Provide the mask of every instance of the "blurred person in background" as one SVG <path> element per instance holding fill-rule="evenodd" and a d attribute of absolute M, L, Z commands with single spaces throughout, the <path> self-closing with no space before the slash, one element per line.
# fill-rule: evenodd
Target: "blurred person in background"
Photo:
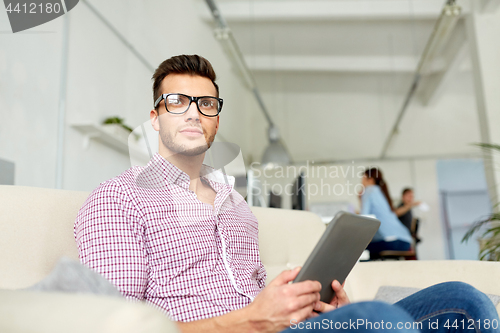
<path fill-rule="evenodd" d="M 412 208 L 421 204 L 421 201 L 414 201 L 414 194 L 413 189 L 409 188 L 405 188 L 402 193 L 402 197 L 400 205 L 395 209 L 395 212 L 401 222 L 411 231 L 412 227 L 413 214 L 412 213 Z"/>
<path fill-rule="evenodd" d="M 381 171 L 377 168 L 370 168 L 365 171 L 362 180 L 362 184 L 365 190 L 361 197 L 361 215 L 374 215 L 381 223 L 380 227 L 373 239 L 367 248 L 370 252 L 370 256 L 373 260 L 380 252 L 388 250 L 397 251 L 409 251 L 411 248 L 412 238 L 409 231 L 398 219 L 394 211 L 387 184 L 384 179 Z"/>

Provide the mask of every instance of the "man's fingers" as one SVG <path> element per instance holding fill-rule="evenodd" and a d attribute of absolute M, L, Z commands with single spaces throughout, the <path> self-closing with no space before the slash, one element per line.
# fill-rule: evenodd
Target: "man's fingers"
<path fill-rule="evenodd" d="M 310 305 L 305 307 L 295 312 L 290 316 L 291 320 L 297 320 L 297 322 L 303 321 L 311 316 L 313 316 L 313 304 Z"/>
<path fill-rule="evenodd" d="M 277 286 L 286 284 L 291 281 L 293 281 L 298 274 L 301 268 L 302 267 L 295 267 L 294 269 L 281 272 L 276 278 L 269 283 L 269 286 Z"/>
<path fill-rule="evenodd" d="M 297 283 L 296 283 L 289 286 L 290 289 L 292 294 L 297 296 L 307 294 L 315 293 L 319 293 L 321 290 L 321 285 L 322 284 L 317 281 L 305 281 Z"/>
<path fill-rule="evenodd" d="M 321 296 L 317 293 L 313 293 L 315 294 L 310 294 L 302 295 L 296 298 L 293 303 L 289 304 L 292 308 L 290 309 L 293 311 L 298 310 L 302 308 L 310 306 L 314 306 L 315 303 L 319 301 L 320 297 Z"/>
<path fill-rule="evenodd" d="M 348 304 L 350 303 L 349 299 L 342 285 L 336 280 L 335 279 L 332 283 L 332 289 L 333 289 L 335 293 L 335 298 L 331 301 L 336 303 L 339 307 L 343 305 Z"/>
<path fill-rule="evenodd" d="M 343 292 L 344 291 L 343 286 L 344 285 L 342 285 L 337 281 L 339 280 L 336 280 L 332 281 L 332 288 L 335 292 L 337 296 L 338 291 L 339 292 Z"/>
<path fill-rule="evenodd" d="M 336 307 L 330 304 L 323 302 L 320 301 L 316 303 L 314 307 L 314 310 L 318 312 L 326 312 L 331 311 L 335 309 L 336 309 Z"/>
<path fill-rule="evenodd" d="M 308 318 L 307 316 L 306 320 L 309 319 L 314 318 L 319 316 L 319 314 L 313 311 L 308 315 Z"/>

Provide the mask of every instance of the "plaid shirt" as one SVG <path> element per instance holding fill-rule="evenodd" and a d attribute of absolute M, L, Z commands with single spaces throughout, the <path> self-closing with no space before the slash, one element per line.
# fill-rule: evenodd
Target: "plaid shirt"
<path fill-rule="evenodd" d="M 190 179 L 188 175 L 156 153 L 146 167 L 133 167 L 117 177 L 102 183 L 87 199 L 77 215 L 74 231 L 81 262 L 103 275 L 118 287 L 125 297 L 154 304 L 167 312 L 172 320 L 185 322 L 218 316 L 248 305 L 265 286 L 266 272 L 260 260 L 258 245 L 258 222 L 243 198 L 233 189 L 234 178 L 204 166 L 201 179 L 216 191 L 214 206 L 199 201 L 194 192 L 189 190 Z"/>

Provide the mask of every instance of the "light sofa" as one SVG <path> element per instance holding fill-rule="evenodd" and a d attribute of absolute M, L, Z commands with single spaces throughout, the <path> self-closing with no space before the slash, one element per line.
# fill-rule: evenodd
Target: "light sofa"
<path fill-rule="evenodd" d="M 61 256 L 79 259 L 73 235 L 73 225 L 76 214 L 89 193 L 16 186 L 0 186 L 0 332 L 153 332 L 176 332 L 176 327 L 158 309 L 138 303 L 133 303 L 117 298 L 85 294 L 70 294 L 14 290 L 30 286 L 44 278 L 52 269 Z M 381 262 L 357 263 L 347 280 L 346 289 L 351 301 L 372 300 L 380 286 L 426 287 L 444 281 L 463 281 L 471 284 L 485 293 L 500 295 L 500 286 L 497 282 L 500 275 L 500 263 L 469 261 L 395 261 Z M 325 228 L 319 217 L 309 212 L 255 207 L 253 211 L 259 221 L 259 230 L 261 258 L 268 271 L 268 281 L 285 269 L 300 265 L 304 262 Z"/>

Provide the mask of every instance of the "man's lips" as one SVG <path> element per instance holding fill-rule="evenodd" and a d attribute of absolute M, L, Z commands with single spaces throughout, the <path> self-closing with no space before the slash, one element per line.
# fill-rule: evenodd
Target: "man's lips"
<path fill-rule="evenodd" d="M 185 128 L 179 132 L 189 136 L 198 136 L 203 135 L 203 131 L 202 130 L 198 128 L 191 127 L 189 128 Z"/>

